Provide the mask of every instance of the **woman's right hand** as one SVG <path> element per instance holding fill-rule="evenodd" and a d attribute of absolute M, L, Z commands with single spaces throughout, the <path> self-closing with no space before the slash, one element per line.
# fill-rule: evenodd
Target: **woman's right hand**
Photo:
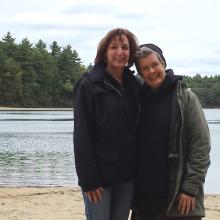
<path fill-rule="evenodd" d="M 191 211 L 195 208 L 196 200 L 195 202 L 195 197 L 187 195 L 187 194 L 182 193 L 178 196 L 177 201 L 178 199 L 178 211 L 183 215 L 188 215 L 190 211 Z"/>
<path fill-rule="evenodd" d="M 100 200 L 101 202 L 102 196 L 102 191 L 105 190 L 101 187 L 99 187 L 97 188 L 92 191 L 85 192 L 85 193 L 88 197 L 91 203 L 92 202 L 93 202 L 97 204 Z"/>

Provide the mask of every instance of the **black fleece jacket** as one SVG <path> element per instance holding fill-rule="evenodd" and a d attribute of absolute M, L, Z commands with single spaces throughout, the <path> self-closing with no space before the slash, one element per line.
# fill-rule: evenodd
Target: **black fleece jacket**
<path fill-rule="evenodd" d="M 168 154 L 169 145 L 170 137 L 171 115 L 171 106 L 174 89 L 175 89 L 177 82 L 182 77 L 174 76 L 171 70 L 168 70 L 163 84 L 156 90 L 152 90 L 145 83 L 142 88 L 141 108 L 140 121 L 138 129 L 138 145 L 137 176 L 136 181 L 137 187 L 137 191 L 143 193 L 149 197 L 158 198 L 167 198 L 168 196 L 169 175 Z"/>
<path fill-rule="evenodd" d="M 74 142 L 75 164 L 80 186 L 82 187 L 83 191 L 90 191 L 100 186 L 105 187 L 131 180 L 134 178 L 136 151 L 136 131 L 139 108 L 138 96 L 139 92 L 138 82 L 129 69 L 125 69 L 123 77 L 123 86 L 120 86 L 107 72 L 104 66 L 100 65 L 95 65 L 93 69 L 80 80 L 76 86 L 74 92 Z"/>

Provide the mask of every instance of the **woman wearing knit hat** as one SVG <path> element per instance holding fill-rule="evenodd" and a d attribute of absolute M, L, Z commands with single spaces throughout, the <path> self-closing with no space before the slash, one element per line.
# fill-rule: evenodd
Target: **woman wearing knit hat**
<path fill-rule="evenodd" d="M 136 54 L 136 60 L 135 64 L 139 74 L 143 78 L 144 82 L 142 87 L 141 108 L 140 121 L 138 131 L 138 153 L 137 166 L 136 189 L 136 220 L 162 220 L 175 219 L 200 220 L 205 215 L 203 203 L 204 196 L 203 189 L 206 173 L 210 163 L 209 153 L 210 149 L 210 139 L 208 126 L 201 106 L 197 97 L 186 85 L 182 80 L 182 77 L 175 75 L 171 69 L 166 70 L 166 61 L 160 48 L 153 44 L 145 44 L 140 46 Z"/>

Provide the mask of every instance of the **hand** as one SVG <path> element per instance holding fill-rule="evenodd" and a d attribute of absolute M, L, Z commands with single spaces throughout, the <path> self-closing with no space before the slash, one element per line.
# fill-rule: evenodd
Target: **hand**
<path fill-rule="evenodd" d="M 178 199 L 178 211 L 183 215 L 188 215 L 190 211 L 192 211 L 195 207 L 195 197 L 187 195 L 187 194 L 182 193 L 178 196 L 177 201 Z"/>
<path fill-rule="evenodd" d="M 102 197 L 102 193 L 103 189 L 102 187 L 99 187 L 97 188 L 92 191 L 85 192 L 85 193 L 88 197 L 91 203 L 92 202 L 93 202 L 97 204 L 100 200 L 101 202 Z"/>

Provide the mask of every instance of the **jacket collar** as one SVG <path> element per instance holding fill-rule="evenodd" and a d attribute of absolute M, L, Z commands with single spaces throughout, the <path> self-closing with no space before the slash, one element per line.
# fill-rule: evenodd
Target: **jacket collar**
<path fill-rule="evenodd" d="M 85 76 L 89 78 L 91 80 L 95 82 L 103 82 L 106 78 L 106 76 L 108 73 L 105 66 L 102 64 L 96 64 L 89 73 L 85 74 Z M 131 71 L 129 68 L 125 67 L 124 74 L 125 80 L 127 80 L 129 78 L 133 78 L 134 76 L 134 71 Z"/>

